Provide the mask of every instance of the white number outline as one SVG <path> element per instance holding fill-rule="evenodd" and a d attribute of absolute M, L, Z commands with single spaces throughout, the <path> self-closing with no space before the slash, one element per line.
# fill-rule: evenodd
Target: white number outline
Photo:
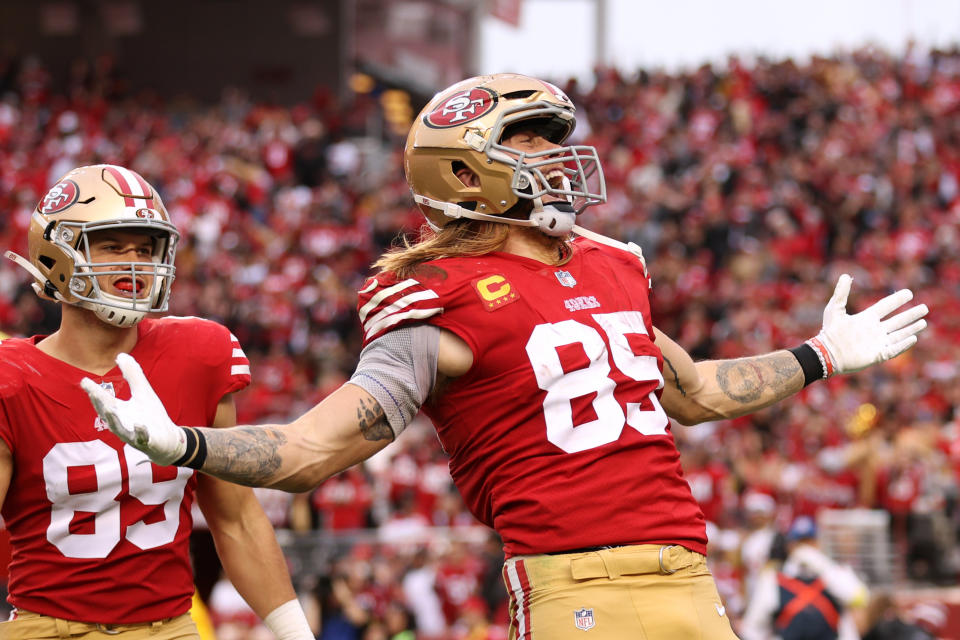
<path fill-rule="evenodd" d="M 603 331 L 572 319 L 535 326 L 525 346 L 539 387 L 547 393 L 542 401 L 548 441 L 567 453 L 576 453 L 617 441 L 626 425 L 645 435 L 665 435 L 669 421 L 655 393 L 664 386 L 664 381 L 655 356 L 634 354 L 628 343 L 627 334 L 648 334 L 640 311 L 621 311 L 610 313 L 590 315 Z M 657 387 L 647 395 L 651 407 L 644 409 L 641 402 L 627 402 L 624 409 L 613 395 L 617 384 L 611 377 L 610 355 L 615 366 L 623 375 L 639 382 L 656 381 Z M 580 343 L 590 363 L 587 367 L 568 372 L 563 371 L 557 348 Z M 572 399 L 595 392 L 592 404 L 597 419 L 573 427 Z"/>
<path fill-rule="evenodd" d="M 44 457 L 42 463 L 47 498 L 51 503 L 51 520 L 46 532 L 47 540 L 66 557 L 87 559 L 106 558 L 123 537 L 142 550 L 158 547 L 173 542 L 180 527 L 180 509 L 186 485 L 193 473 L 191 469 L 178 467 L 176 478 L 154 482 L 152 466 L 145 454 L 129 445 L 124 444 L 123 455 L 127 472 L 127 493 L 146 505 L 163 505 L 164 519 L 154 523 L 139 521 L 128 524 L 124 535 L 118 498 L 123 494 L 122 461 L 118 451 L 100 439 L 84 442 L 56 443 Z M 70 494 L 68 484 L 68 468 L 93 465 L 97 489 L 90 492 Z M 68 528 L 77 511 L 95 513 L 93 533 L 71 533 Z"/>

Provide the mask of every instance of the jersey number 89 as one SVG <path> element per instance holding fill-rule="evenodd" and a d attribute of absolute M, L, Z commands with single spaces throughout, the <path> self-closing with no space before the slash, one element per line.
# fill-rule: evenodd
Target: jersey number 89
<path fill-rule="evenodd" d="M 48 500 L 52 503 L 51 520 L 47 530 L 47 540 L 69 558 L 105 558 L 121 540 L 121 535 L 141 549 L 149 549 L 173 542 L 180 525 L 180 507 L 186 484 L 194 471 L 179 467 L 176 478 L 157 482 L 153 480 L 152 466 L 144 453 L 124 444 L 123 454 L 126 464 L 129 494 L 145 505 L 163 505 L 163 520 L 151 523 L 137 521 L 122 528 L 120 498 L 122 492 L 121 458 L 118 451 L 99 439 L 85 442 L 56 443 L 43 459 L 43 472 Z M 68 485 L 68 475 L 70 467 L 90 467 L 94 468 L 97 490 L 89 492 L 71 494 Z M 89 533 L 72 533 L 69 528 L 77 512 L 93 513 L 93 531 Z"/>

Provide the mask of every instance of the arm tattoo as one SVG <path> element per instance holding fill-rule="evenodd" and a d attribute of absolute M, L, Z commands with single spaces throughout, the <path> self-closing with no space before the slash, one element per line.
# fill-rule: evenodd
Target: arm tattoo
<path fill-rule="evenodd" d="M 368 401 L 361 399 L 357 408 L 357 418 L 360 431 L 364 438 L 369 441 L 390 440 L 394 439 L 394 433 L 387 420 L 384 411 L 378 402 L 372 399 Z"/>
<path fill-rule="evenodd" d="M 202 430 L 207 442 L 208 454 L 203 467 L 203 471 L 232 482 L 249 486 L 263 486 L 268 480 L 281 466 L 282 458 L 279 448 L 287 442 L 287 436 L 277 427 L 238 427 L 231 429 L 206 428 Z"/>
<path fill-rule="evenodd" d="M 687 394 L 680 381 L 679 376 L 676 370 L 668 358 L 664 357 L 664 362 L 670 369 L 673 374 L 674 378 L 674 383 L 676 387 L 684 398 Z"/>
<path fill-rule="evenodd" d="M 803 374 L 795 356 L 788 352 L 778 353 L 762 356 L 737 359 L 720 364 L 716 374 L 717 382 L 726 396 L 743 404 L 755 403 L 768 391 L 780 398 L 787 391 L 790 381 Z"/>

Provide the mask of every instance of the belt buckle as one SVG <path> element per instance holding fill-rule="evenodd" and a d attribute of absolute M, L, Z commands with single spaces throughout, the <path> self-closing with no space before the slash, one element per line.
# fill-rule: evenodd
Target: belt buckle
<path fill-rule="evenodd" d="M 661 546 L 659 550 L 658 559 L 659 563 L 659 567 L 661 574 L 668 575 L 675 573 L 678 569 L 667 570 L 664 565 L 663 561 L 663 557 L 664 551 L 672 548 L 677 545 L 668 545 L 666 546 Z"/>
<path fill-rule="evenodd" d="M 114 628 L 113 629 L 113 625 L 105 625 L 101 623 L 97 623 L 96 628 L 101 632 L 108 635 L 117 635 L 121 633 L 121 630 Z"/>

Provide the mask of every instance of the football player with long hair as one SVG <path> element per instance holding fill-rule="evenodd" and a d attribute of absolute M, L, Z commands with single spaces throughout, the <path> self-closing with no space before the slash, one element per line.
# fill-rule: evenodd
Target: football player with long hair
<path fill-rule="evenodd" d="M 129 397 L 130 389 L 116 365 L 117 354 L 132 354 L 143 366 L 144 373 L 175 420 L 215 428 L 234 426 L 236 413 L 232 394 L 250 384 L 249 364 L 236 338 L 223 325 L 196 318 L 146 316 L 167 310 L 179 235 L 155 189 L 136 172 L 113 164 L 75 168 L 60 179 L 38 203 L 29 229 L 27 258 L 8 251 L 7 256 L 31 274 L 36 293 L 61 305 L 61 323 L 54 334 L 0 341 L 0 502 L 12 549 L 8 584 L 11 619 L 0 624 L 0 637 L 11 640 L 77 637 L 173 640 L 200 638 L 189 611 L 194 590 L 189 544 L 192 527 L 191 506 L 196 500 L 210 527 L 225 571 L 241 594 L 280 639 L 314 639 L 298 601 L 272 527 L 251 490 L 182 467 L 160 466 L 114 435 L 91 408 L 78 382 L 88 378 L 113 397 Z"/>
<path fill-rule="evenodd" d="M 351 380 L 291 424 L 210 430 L 167 415 L 133 357 L 121 355 L 118 362 L 133 390 L 131 401 L 120 401 L 91 380 L 83 383 L 99 413 L 116 433 L 159 463 L 184 465 L 236 483 L 304 491 L 389 445 L 420 409 L 431 419 L 450 461 L 451 476 L 473 514 L 500 534 L 506 554 L 503 577 L 511 599 L 511 639 L 564 638 L 730 639 L 734 634 L 704 557 L 707 541 L 703 516 L 683 477 L 669 418 L 686 425 L 744 415 L 789 397 L 815 381 L 880 363 L 910 348 L 925 325 L 925 305 L 897 312 L 913 295 L 904 289 L 851 316 L 845 310 L 851 279 L 842 275 L 824 313 L 822 332 L 796 348 L 732 360 L 694 362 L 684 350 L 655 327 L 649 304 L 651 280 L 639 247 L 601 236 L 577 225 L 579 214 L 606 198 L 602 168 L 594 147 L 567 143 L 575 125 L 575 106 L 557 86 L 522 75 L 500 74 L 467 79 L 437 94 L 414 121 L 403 156 L 408 183 L 433 232 L 422 240 L 386 253 L 375 265 L 380 271 L 359 291 L 359 316 L 365 345 Z"/>

